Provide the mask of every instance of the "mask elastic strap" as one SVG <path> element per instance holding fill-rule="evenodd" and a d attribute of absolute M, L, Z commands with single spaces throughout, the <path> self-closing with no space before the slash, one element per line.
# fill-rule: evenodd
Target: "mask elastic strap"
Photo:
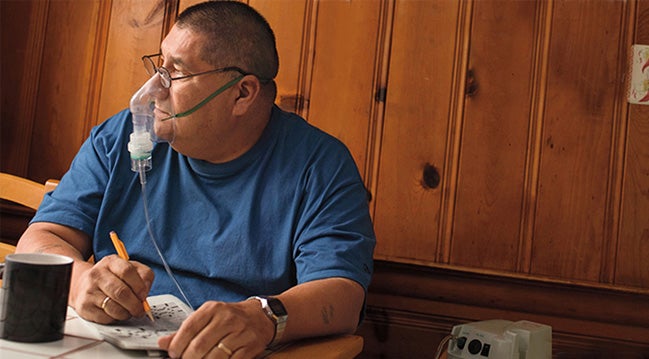
<path fill-rule="evenodd" d="M 242 75 L 235 78 L 218 89 L 213 93 L 207 97 L 202 101 L 192 108 L 186 111 L 162 119 L 159 121 L 165 121 L 170 119 L 184 117 L 189 115 L 196 111 L 202 107 L 218 95 L 234 85 L 241 80 L 244 76 Z"/>

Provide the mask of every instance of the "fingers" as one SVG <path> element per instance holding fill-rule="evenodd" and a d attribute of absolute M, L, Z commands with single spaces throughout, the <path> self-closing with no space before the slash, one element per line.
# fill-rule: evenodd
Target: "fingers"
<path fill-rule="evenodd" d="M 143 312 L 142 300 L 146 299 L 149 288 L 141 277 L 133 264 L 120 258 L 114 256 L 110 256 L 105 259 L 107 271 L 102 271 L 99 273 L 102 277 L 97 283 L 100 290 L 108 296 L 117 304 L 124 308 L 133 316 L 141 316 Z"/>
<path fill-rule="evenodd" d="M 235 350 L 231 344 L 225 344 L 228 339 L 224 338 L 211 348 L 208 348 L 206 353 L 201 357 L 206 359 L 225 358 L 244 358 L 255 357 L 255 356 L 246 354 L 246 350 L 242 348 Z M 158 340 L 159 347 L 163 349 L 167 349 L 175 335 L 175 334 L 163 337 Z M 169 352 L 169 356 L 172 358 L 177 358 L 181 357 L 186 358 L 193 358 L 192 354 L 189 352 L 182 353 L 182 355 L 178 355 L 173 352 Z"/>
<path fill-rule="evenodd" d="M 168 349 L 172 340 L 175 335 L 175 333 L 173 334 L 162 337 L 161 336 L 158 340 L 158 344 L 161 349 L 169 351 L 168 350 Z"/>
<path fill-rule="evenodd" d="M 233 358 L 242 357 L 242 350 L 233 351 L 235 350 L 230 349 L 229 345 L 226 345 L 226 339 L 224 339 L 215 346 L 206 354 L 204 358 L 210 359 L 227 358 Z"/>
<path fill-rule="evenodd" d="M 198 337 L 200 333 L 209 330 L 208 325 L 212 319 L 212 315 L 207 305 L 203 305 L 194 313 L 187 318 L 181 325 L 177 333 L 173 337 L 170 342 L 167 350 L 170 357 L 174 358 L 178 358 L 182 355 L 188 357 L 202 357 L 216 344 L 220 337 L 217 337 L 218 333 L 214 333 L 209 337 L 204 336 Z"/>
<path fill-rule="evenodd" d="M 126 309 L 116 302 L 109 296 L 105 296 L 102 300 L 99 307 L 101 311 L 98 315 L 102 318 L 102 322 L 104 321 L 111 322 L 115 320 L 125 320 L 131 317 L 131 315 Z"/>
<path fill-rule="evenodd" d="M 73 305 L 80 316 L 86 319 L 101 323 L 109 323 L 116 320 L 125 320 L 133 316 L 144 316 L 142 301 L 146 298 L 153 279 L 153 273 L 148 267 L 136 262 L 130 262 L 113 255 L 105 257 L 82 275 L 80 282 L 75 289 L 76 293 Z"/>
<path fill-rule="evenodd" d="M 249 312 L 245 311 L 240 303 L 207 302 L 194 313 L 184 321 L 177 333 L 160 339 L 158 343 L 162 349 L 166 349 L 171 358 L 238 358 L 250 358 L 261 354 L 265 348 L 265 343 L 260 338 L 258 327 L 250 318 Z"/>
<path fill-rule="evenodd" d="M 136 270 L 136 276 L 130 278 L 135 282 L 126 281 L 131 287 L 133 291 L 137 295 L 139 299 L 144 300 L 148 295 L 149 291 L 154 279 L 154 272 L 147 266 L 141 263 L 134 261 L 128 261 Z"/>
<path fill-rule="evenodd" d="M 140 277 L 147 285 L 147 290 L 148 290 L 153 282 L 154 278 L 154 274 L 153 270 L 149 267 L 139 262 L 135 261 L 131 261 L 128 263 L 131 263 L 136 269 Z"/>

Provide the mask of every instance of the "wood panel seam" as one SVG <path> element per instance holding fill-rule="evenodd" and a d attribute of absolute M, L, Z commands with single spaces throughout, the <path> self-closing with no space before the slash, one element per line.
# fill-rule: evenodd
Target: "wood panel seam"
<path fill-rule="evenodd" d="M 107 47 L 110 25 L 110 20 L 112 9 L 112 0 L 100 2 L 99 4 L 95 35 L 90 73 L 90 82 L 88 88 L 88 100 L 85 114 L 83 131 L 80 135 L 80 143 L 82 143 L 90 133 L 93 126 L 95 126 L 99 111 L 103 82 L 103 74 L 104 72 Z"/>
<path fill-rule="evenodd" d="M 611 132 L 611 151 L 609 157 L 609 173 L 607 184 L 606 204 L 604 214 L 605 219 L 603 233 L 608 239 L 602 251 L 601 258 L 600 281 L 604 283 L 614 283 L 617 264 L 617 250 L 620 244 L 620 230 L 624 191 L 625 162 L 626 154 L 626 136 L 629 118 L 628 107 L 625 90 L 617 86 L 612 116 L 613 118 Z M 634 22 L 630 20 L 636 17 L 636 5 L 634 1 L 630 3 L 626 3 L 627 7 L 626 11 L 622 11 L 621 28 L 627 31 L 621 31 L 618 49 L 619 59 L 617 66 L 616 73 L 623 77 L 627 74 L 626 69 L 629 65 L 628 60 L 634 32 Z"/>
<path fill-rule="evenodd" d="M 24 147 L 25 151 L 17 151 L 17 153 L 22 153 L 23 159 L 16 162 L 17 174 L 25 176 L 29 173 L 31 146 L 38 99 L 38 94 L 40 85 L 45 38 L 47 31 L 47 22 L 49 11 L 49 2 L 41 1 L 43 2 L 34 2 L 30 14 L 30 20 L 27 40 L 28 42 L 28 49 L 23 73 L 19 104 L 20 108 L 20 113 L 24 113 L 25 123 L 27 126 L 18 131 L 24 134 L 17 135 Z"/>
<path fill-rule="evenodd" d="M 449 108 L 446 151 L 442 178 L 442 192 L 440 204 L 440 221 L 436 253 L 437 261 L 443 263 L 450 263 L 455 205 L 460 157 L 460 152 L 462 133 L 462 127 L 464 119 L 465 87 L 466 76 L 469 59 L 469 52 L 471 36 L 473 7 L 473 0 L 457 2 L 459 7 L 456 36 L 453 70 Z"/>
<path fill-rule="evenodd" d="M 308 121 L 309 103 L 314 68 L 317 25 L 318 19 L 318 1 L 308 1 L 305 7 L 305 11 L 302 42 L 302 53 L 300 59 L 297 87 L 298 91 L 296 98 L 296 112 Z"/>
<path fill-rule="evenodd" d="M 546 96 L 547 76 L 553 13 L 553 0 L 545 2 L 539 2 L 537 22 L 538 37 L 535 45 L 534 64 L 531 81 L 532 85 L 531 93 L 528 141 L 524 176 L 522 219 L 519 238 L 519 250 L 517 267 L 519 272 L 531 273 L 535 219 L 540 172 L 541 145 L 542 141 L 544 116 L 544 104 Z"/>
<path fill-rule="evenodd" d="M 364 173 L 366 174 L 365 183 L 370 192 L 372 199 L 377 198 L 378 186 L 378 176 L 380 165 L 380 157 L 384 126 L 386 100 L 381 102 L 374 99 L 371 104 L 370 111 L 370 117 L 368 133 L 370 137 L 368 141 L 366 150 L 367 156 Z M 376 47 L 378 56 L 376 56 L 374 76 L 374 88 L 378 90 L 383 87 L 387 89 L 388 85 L 392 32 L 394 24 L 394 16 L 395 0 L 383 0 L 380 9 L 377 41 Z M 373 218 L 375 217 L 374 210 L 376 201 L 372 201 L 370 205 L 370 210 Z"/>

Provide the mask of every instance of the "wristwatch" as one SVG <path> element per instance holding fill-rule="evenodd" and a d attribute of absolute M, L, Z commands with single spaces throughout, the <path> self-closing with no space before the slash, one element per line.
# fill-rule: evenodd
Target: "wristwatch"
<path fill-rule="evenodd" d="M 261 296 L 253 296 L 247 299 L 257 299 L 261 304 L 262 309 L 268 318 L 272 321 L 275 326 L 275 332 L 268 347 L 272 347 L 280 341 L 283 335 L 288 315 L 286 310 L 281 301 L 275 297 Z"/>

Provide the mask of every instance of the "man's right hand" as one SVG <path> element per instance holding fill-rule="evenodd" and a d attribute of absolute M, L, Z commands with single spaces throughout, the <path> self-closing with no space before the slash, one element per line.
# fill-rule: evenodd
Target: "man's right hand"
<path fill-rule="evenodd" d="M 154 278 L 154 273 L 150 268 L 136 261 L 127 261 L 115 255 L 107 256 L 94 265 L 86 260 L 92 253 L 92 242 L 89 235 L 80 230 L 58 224 L 46 222 L 37 222 L 30 225 L 19 240 L 16 251 L 26 253 L 32 252 L 43 253 L 53 253 L 68 256 L 74 260 L 71 285 L 68 303 L 85 319 L 105 324 L 118 320 L 128 319 L 132 316 L 140 316 L 144 315 L 143 301 L 147 296 Z"/>
<path fill-rule="evenodd" d="M 146 298 L 153 282 L 154 274 L 150 268 L 136 261 L 127 261 L 115 255 L 105 257 L 94 265 L 88 263 L 87 267 L 78 262 L 76 270 L 83 271 L 76 282 L 72 286 L 70 294 L 70 304 L 82 318 L 102 324 L 106 324 L 118 320 L 125 320 L 133 316 L 140 317 L 144 315 L 143 302 Z"/>

